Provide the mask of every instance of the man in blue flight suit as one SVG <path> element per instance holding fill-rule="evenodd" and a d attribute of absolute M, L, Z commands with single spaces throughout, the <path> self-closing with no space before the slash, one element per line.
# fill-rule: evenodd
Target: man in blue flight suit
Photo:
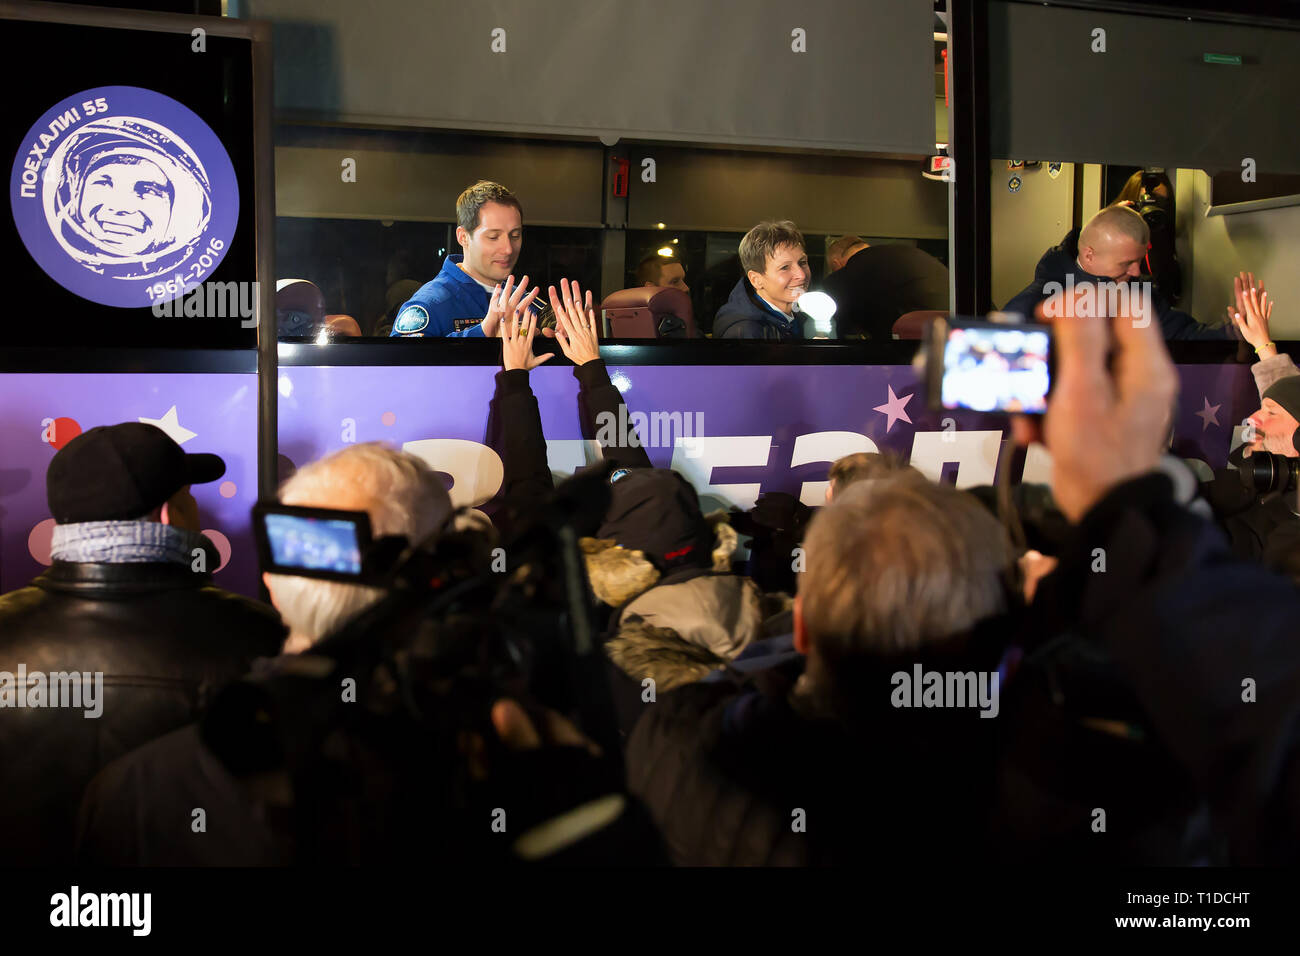
<path fill-rule="evenodd" d="M 511 273 L 522 248 L 522 207 L 516 196 L 501 184 L 481 180 L 465 190 L 457 199 L 457 240 L 465 254 L 448 256 L 436 278 L 422 286 L 398 311 L 390 336 L 495 337 L 502 313 L 530 306 L 538 291 L 527 292 L 527 275 L 515 286 Z"/>

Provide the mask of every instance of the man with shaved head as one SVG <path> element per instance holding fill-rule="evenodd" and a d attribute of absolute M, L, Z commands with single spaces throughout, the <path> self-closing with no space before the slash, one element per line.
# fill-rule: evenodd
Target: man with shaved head
<path fill-rule="evenodd" d="M 1100 210 L 1080 231 L 1077 264 L 1091 274 L 1117 281 L 1139 277 L 1150 242 L 1149 226 L 1132 208 L 1124 205 L 1113 205 Z"/>
<path fill-rule="evenodd" d="M 1132 283 L 1140 278 L 1150 281 L 1145 261 L 1150 245 L 1149 226 L 1130 205 L 1118 203 L 1102 209 L 1080 229 L 1072 230 L 1059 245 L 1048 250 L 1039 261 L 1031 284 L 1006 304 L 1002 311 L 1020 313 L 1033 321 L 1035 306 L 1070 285 L 1077 287 L 1085 283 Z M 1228 339 L 1233 337 L 1230 328 L 1204 326 L 1188 314 L 1173 308 L 1157 285 L 1150 288 L 1151 307 L 1166 339 Z M 1097 286 L 1100 301 L 1107 301 L 1106 286 Z"/>

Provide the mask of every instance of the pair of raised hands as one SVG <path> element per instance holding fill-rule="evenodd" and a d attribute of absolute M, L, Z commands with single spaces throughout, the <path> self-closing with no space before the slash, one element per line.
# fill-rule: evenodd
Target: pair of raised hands
<path fill-rule="evenodd" d="M 494 292 L 488 313 L 494 317 L 493 328 L 489 330 L 487 318 L 484 322 L 484 334 L 499 335 L 502 341 L 503 367 L 507 370 L 519 369 L 530 370 L 549 360 L 554 353 L 533 354 L 533 342 L 537 329 L 537 315 L 528 308 L 541 290 L 535 289 L 525 297 L 522 293 L 527 284 L 527 276 L 522 280 L 519 287 L 511 292 L 512 276 L 504 287 Z M 558 296 L 556 286 L 549 286 L 549 298 L 556 321 L 555 331 L 544 329 L 543 335 L 557 340 L 564 355 L 577 366 L 599 358 L 597 322 L 590 289 L 585 294 L 585 301 L 578 283 L 562 279 Z"/>
<path fill-rule="evenodd" d="M 1276 346 L 1271 342 L 1269 325 L 1273 304 L 1267 297 L 1262 279 L 1257 282 L 1253 272 L 1241 272 L 1234 280 L 1234 304 L 1228 307 L 1228 316 L 1238 333 L 1253 347 L 1261 358 L 1268 358 L 1277 355 Z"/>

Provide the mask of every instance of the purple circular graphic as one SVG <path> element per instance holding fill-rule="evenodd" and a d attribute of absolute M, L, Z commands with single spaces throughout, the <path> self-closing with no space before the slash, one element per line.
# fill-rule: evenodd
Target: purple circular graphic
<path fill-rule="evenodd" d="M 202 283 L 221 261 L 233 240 L 239 209 L 238 185 L 232 163 L 221 141 L 197 114 L 171 97 L 138 87 L 110 86 L 87 90 L 64 99 L 45 113 L 25 136 L 13 166 L 10 191 L 12 214 L 24 245 L 45 273 L 69 291 L 92 301 L 116 307 L 141 307 L 169 302 Z"/>

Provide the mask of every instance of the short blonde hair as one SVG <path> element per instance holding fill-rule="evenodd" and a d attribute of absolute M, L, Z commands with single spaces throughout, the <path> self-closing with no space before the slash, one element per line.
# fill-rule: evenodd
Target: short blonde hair
<path fill-rule="evenodd" d="M 743 270 L 765 273 L 767 260 L 775 255 L 780 247 L 788 245 L 805 250 L 804 238 L 792 220 L 762 222 L 751 228 L 741 240 L 739 246 L 739 254 Z"/>
<path fill-rule="evenodd" d="M 1079 247 L 1095 246 L 1100 242 L 1103 235 L 1120 235 L 1130 238 L 1144 247 L 1150 243 L 1150 227 L 1137 211 L 1129 206 L 1117 203 L 1103 208 L 1086 223 L 1079 236 Z"/>

